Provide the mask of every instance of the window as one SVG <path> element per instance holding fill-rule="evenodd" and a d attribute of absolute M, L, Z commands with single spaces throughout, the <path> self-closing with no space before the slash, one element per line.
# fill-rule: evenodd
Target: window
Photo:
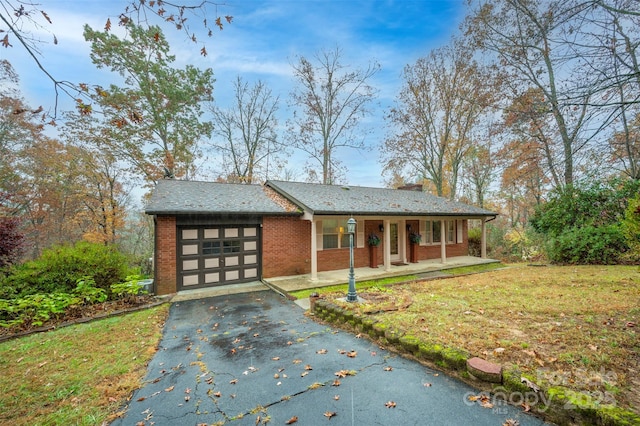
<path fill-rule="evenodd" d="M 421 244 L 425 245 L 430 244 L 440 244 L 442 236 L 441 231 L 441 226 L 442 222 L 439 220 L 432 221 L 420 221 L 420 228 L 422 236 Z M 462 240 L 460 236 L 462 231 L 461 228 L 461 221 L 452 220 L 448 221 L 445 221 L 445 241 L 448 243 L 455 243 Z"/>
<path fill-rule="evenodd" d="M 214 241 L 212 242 L 203 242 L 203 254 L 206 255 L 213 255 L 220 254 L 221 252 L 221 242 L 219 241 Z"/>
<path fill-rule="evenodd" d="M 322 221 L 322 233 L 323 249 L 332 249 L 349 247 L 349 235 L 347 232 L 347 219 L 326 219 Z"/>
<path fill-rule="evenodd" d="M 439 221 L 433 221 L 432 224 L 433 224 L 432 231 L 433 240 L 431 241 L 434 243 L 440 243 L 441 241 L 441 222 Z"/>

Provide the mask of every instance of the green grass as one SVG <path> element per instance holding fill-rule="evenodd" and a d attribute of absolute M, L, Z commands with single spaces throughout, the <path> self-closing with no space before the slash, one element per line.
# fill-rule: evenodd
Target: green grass
<path fill-rule="evenodd" d="M 384 278 L 372 280 L 361 281 L 357 282 L 357 286 L 358 290 L 374 287 L 378 287 L 383 288 L 390 285 L 408 281 L 417 280 L 417 275 L 403 275 L 405 276 L 400 276 Z M 307 298 L 312 293 L 325 294 L 329 293 L 342 292 L 346 293 L 348 289 L 348 283 L 336 285 L 302 290 L 289 293 L 289 294 L 297 299 Z"/>
<path fill-rule="evenodd" d="M 5 342 L 0 345 L 0 424 L 23 425 L 94 425 L 103 423 L 122 406 L 133 390 L 139 387 L 146 370 L 146 365 L 155 352 L 161 333 L 161 328 L 168 311 L 168 303 L 154 308 L 129 314 L 63 328 L 45 333 L 38 333 Z"/>
<path fill-rule="evenodd" d="M 357 281 L 357 290 L 363 290 L 373 287 L 384 288 L 394 284 L 410 281 L 420 280 L 418 275 L 404 275 L 402 276 L 390 277 L 378 279 L 362 281 Z M 443 272 L 452 276 L 489 271 L 505 267 L 500 263 L 490 263 L 463 267 L 458 267 L 444 270 Z M 348 283 L 303 290 L 288 293 L 297 299 L 307 298 L 311 293 L 326 294 L 340 292 L 346 293 L 348 289 Z"/>
<path fill-rule="evenodd" d="M 635 384 L 640 380 L 636 366 L 640 348 L 638 326 L 640 322 L 640 273 L 635 266 L 559 266 L 539 267 L 519 265 L 510 268 L 473 275 L 463 275 L 431 281 L 418 281 L 386 287 L 387 293 L 374 299 L 375 304 L 345 305 L 376 321 L 387 324 L 426 343 L 459 349 L 509 368 L 513 367 L 534 378 L 543 388 L 548 375 L 555 373 L 567 379 L 563 385 L 577 392 L 606 392 L 607 386 L 616 388 L 615 401 L 618 406 L 638 412 L 640 397 Z M 399 300 L 404 305 L 394 309 L 377 309 L 376 304 L 384 307 Z M 603 374 L 608 380 L 600 380 Z"/>
<path fill-rule="evenodd" d="M 484 264 L 459 267 L 448 269 L 443 270 L 443 272 L 448 274 L 455 275 L 462 275 L 474 273 L 484 272 L 491 271 L 506 267 L 502 263 L 494 262 Z"/>

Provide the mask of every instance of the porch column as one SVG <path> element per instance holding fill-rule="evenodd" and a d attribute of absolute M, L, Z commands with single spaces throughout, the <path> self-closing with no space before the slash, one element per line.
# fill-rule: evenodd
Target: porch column
<path fill-rule="evenodd" d="M 311 219 L 311 251 L 310 255 L 311 265 L 311 281 L 317 281 L 318 277 L 317 270 L 317 242 L 316 221 Z"/>
<path fill-rule="evenodd" d="M 383 255 L 383 259 L 385 271 L 391 270 L 390 242 L 390 220 L 387 219 L 383 221 L 384 227 L 384 243 L 383 248 L 384 252 Z"/>
<path fill-rule="evenodd" d="M 441 263 L 445 264 L 446 262 L 446 237 L 447 235 L 446 222 L 445 220 L 441 220 L 440 232 L 441 232 L 440 238 L 441 240 Z"/>
<path fill-rule="evenodd" d="M 486 219 L 484 216 L 482 219 L 482 225 L 481 230 L 482 228 L 481 239 L 481 258 L 485 259 L 487 256 L 487 242 L 486 244 L 487 238 Z"/>
<path fill-rule="evenodd" d="M 400 261 L 405 264 L 408 263 L 407 254 L 407 246 L 406 242 L 408 239 L 406 226 L 406 220 L 401 220 L 399 223 L 398 237 L 398 241 Z"/>

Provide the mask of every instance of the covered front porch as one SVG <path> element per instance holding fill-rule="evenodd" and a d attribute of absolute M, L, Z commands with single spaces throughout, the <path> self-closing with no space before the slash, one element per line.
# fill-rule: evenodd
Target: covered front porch
<path fill-rule="evenodd" d="M 367 267 L 354 268 L 356 282 L 370 280 L 396 276 L 415 275 L 426 277 L 438 276 L 441 271 L 460 267 L 499 262 L 498 260 L 469 256 L 448 257 L 445 264 L 439 259 L 422 260 L 416 263 L 394 264 L 388 269 L 382 268 L 375 269 Z M 267 284 L 283 292 L 290 292 L 347 283 L 348 279 L 349 269 L 318 272 L 316 278 L 312 278 L 311 274 L 293 276 L 277 277 L 263 279 Z"/>

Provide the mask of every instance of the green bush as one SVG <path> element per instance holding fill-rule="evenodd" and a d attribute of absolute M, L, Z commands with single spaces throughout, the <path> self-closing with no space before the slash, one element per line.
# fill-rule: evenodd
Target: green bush
<path fill-rule="evenodd" d="M 553 262 L 583 264 L 609 264 L 631 261 L 633 248 L 633 231 L 629 235 L 629 206 L 637 199 L 640 188 L 640 181 L 614 179 L 607 181 L 590 181 L 580 182 L 575 185 L 558 189 L 550 194 L 550 200 L 538 208 L 529 223 L 535 231 L 545 238 L 547 257 Z M 635 218 L 631 217 L 631 225 Z"/>
<path fill-rule="evenodd" d="M 127 299 L 131 299 L 141 294 L 146 294 L 147 292 L 142 290 L 143 286 L 138 282 L 142 279 L 140 275 L 131 275 L 126 277 L 125 282 L 113 284 L 111 286 L 111 291 L 114 296 L 118 298 Z"/>
<path fill-rule="evenodd" d="M 589 226 L 570 229 L 556 237 L 550 239 L 547 248 L 547 254 L 552 262 L 567 264 L 613 264 L 618 263 L 620 257 L 628 248 L 625 238 L 620 226 L 613 225 L 599 227 Z"/>
<path fill-rule="evenodd" d="M 84 277 L 78 280 L 76 287 L 73 292 L 76 295 L 82 300 L 83 304 L 89 305 L 106 301 L 108 297 L 107 293 L 104 289 L 96 287 L 96 283 L 92 277 Z"/>
<path fill-rule="evenodd" d="M 88 276 L 94 280 L 96 288 L 109 292 L 111 284 L 123 281 L 130 273 L 126 257 L 113 247 L 94 243 L 80 242 L 73 246 L 60 246 L 52 248 L 43 252 L 41 257 L 37 259 L 12 268 L 9 274 L 0 280 L 0 298 L 9 299 L 35 294 L 49 294 L 58 292 L 67 293 L 73 293 L 77 286 L 78 282 Z"/>
<path fill-rule="evenodd" d="M 64 314 L 68 307 L 80 303 L 80 299 L 76 296 L 64 293 L 55 293 L 51 294 L 40 294 L 30 295 L 20 298 L 9 300 L 0 299 L 0 327 L 17 327 L 40 326 L 49 320 Z"/>

